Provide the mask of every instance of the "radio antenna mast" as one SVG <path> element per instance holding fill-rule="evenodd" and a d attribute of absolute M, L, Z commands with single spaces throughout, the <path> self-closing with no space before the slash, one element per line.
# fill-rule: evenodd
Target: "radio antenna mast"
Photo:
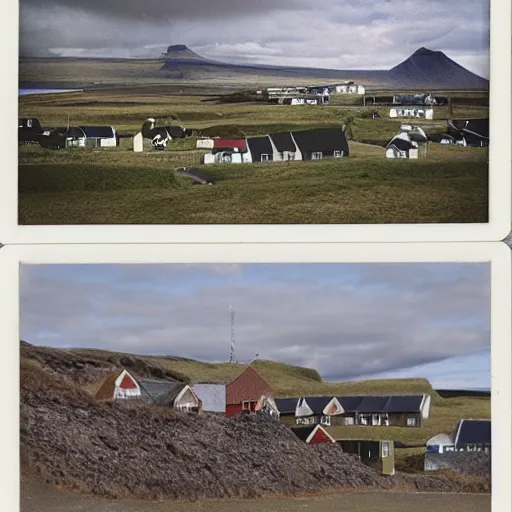
<path fill-rule="evenodd" d="M 231 328 L 231 339 L 230 356 L 229 363 L 234 364 L 236 364 L 235 353 L 235 312 L 231 304 L 230 306 Z"/>

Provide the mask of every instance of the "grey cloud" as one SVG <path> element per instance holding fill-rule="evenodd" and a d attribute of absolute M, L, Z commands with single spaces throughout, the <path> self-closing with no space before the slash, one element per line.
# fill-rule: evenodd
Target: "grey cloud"
<path fill-rule="evenodd" d="M 138 353 L 175 355 L 213 361 L 226 360 L 229 355 L 230 333 L 229 304 L 235 304 L 237 353 L 240 360 L 249 361 L 258 353 L 260 357 L 317 368 L 325 378 L 336 379 L 389 371 L 467 354 L 489 347 L 489 302 L 488 267 L 471 265 L 455 274 L 435 279 L 437 274 L 414 265 L 367 265 L 360 281 L 349 285 L 317 283 L 307 280 L 272 279 L 262 285 L 244 281 L 242 272 L 222 285 L 214 281 L 207 282 L 190 292 L 171 295 L 164 289 L 148 290 L 142 284 L 155 286 L 162 282 L 162 268 L 141 267 L 129 283 L 120 273 L 105 285 L 98 280 L 90 283 L 49 280 L 30 270 L 22 277 L 21 324 L 23 338 L 36 344 L 91 346 Z M 170 280 L 180 275 L 180 266 L 169 266 L 166 272 Z M 387 291 L 373 297 L 372 289 Z M 186 282 L 188 274 L 186 269 L 180 283 Z M 125 267 L 121 272 L 126 276 L 131 268 Z"/>

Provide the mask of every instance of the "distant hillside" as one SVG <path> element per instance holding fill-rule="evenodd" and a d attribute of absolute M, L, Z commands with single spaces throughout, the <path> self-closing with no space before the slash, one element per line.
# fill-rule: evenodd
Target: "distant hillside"
<path fill-rule="evenodd" d="M 171 78 L 198 79 L 221 77 L 234 77 L 243 75 L 274 76 L 296 78 L 311 78 L 339 80 L 353 80 L 362 82 L 368 85 L 374 85 L 404 88 L 460 88 L 469 89 L 489 87 L 489 81 L 467 70 L 448 57 L 442 51 L 432 51 L 426 48 L 420 48 L 407 59 L 390 70 L 340 70 L 313 68 L 240 64 L 233 64 L 206 59 L 191 50 L 185 45 L 175 45 L 169 47 L 165 56 L 165 63 L 162 68 L 162 73 Z"/>
<path fill-rule="evenodd" d="M 42 366 L 48 368 L 54 373 L 70 378 L 82 384 L 91 384 L 98 381 L 106 374 L 116 368 L 123 367 L 142 377 L 175 379 L 190 382 L 226 383 L 231 381 L 246 368 L 247 364 L 211 363 L 170 356 L 143 356 L 96 349 L 59 349 L 33 346 L 29 347 L 21 346 L 21 357 L 37 361 Z M 323 381 L 317 370 L 270 361 L 256 360 L 251 363 L 269 383 L 279 396 L 366 394 L 417 394 L 430 393 L 435 401 L 440 398 L 426 379 L 402 379 L 331 382 Z"/>
<path fill-rule="evenodd" d="M 389 71 L 389 75 L 395 85 L 405 87 L 455 87 L 472 89 L 473 88 L 489 88 L 489 81 L 469 71 L 448 57 L 442 51 L 432 51 L 423 47 L 416 51 L 407 59 Z"/>

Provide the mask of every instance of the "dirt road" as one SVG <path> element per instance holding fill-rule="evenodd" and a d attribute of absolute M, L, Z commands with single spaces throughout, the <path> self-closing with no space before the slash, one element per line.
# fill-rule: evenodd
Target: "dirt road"
<path fill-rule="evenodd" d="M 353 512 L 396 512 L 411 510 L 418 512 L 431 512 L 435 510 L 446 512 L 491 512 L 491 496 L 487 495 L 423 493 L 419 494 L 391 492 L 355 492 L 311 498 L 215 501 L 207 501 L 192 503 L 186 503 L 173 501 L 145 502 L 130 500 L 107 500 L 56 490 L 40 481 L 37 477 L 24 477 L 21 481 L 21 512 L 107 512 L 205 512 L 213 510 L 217 512 L 287 512 L 308 511 L 337 512 L 345 510 Z"/>

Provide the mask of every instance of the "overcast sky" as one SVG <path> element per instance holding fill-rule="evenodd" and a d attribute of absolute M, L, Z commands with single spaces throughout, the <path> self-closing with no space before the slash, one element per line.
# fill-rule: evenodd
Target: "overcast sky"
<path fill-rule="evenodd" d="M 49 49 L 64 55 L 81 56 L 159 56 L 170 44 L 185 44 L 205 57 L 231 62 L 246 62 L 340 69 L 389 69 L 404 60 L 421 46 L 444 51 L 447 55 L 472 71 L 488 78 L 489 28 L 489 0 L 464 0 L 463 4 L 437 0 L 328 0 L 318 3 L 302 0 L 143 0 L 20 0 L 20 42 L 22 51 L 42 54 Z"/>
<path fill-rule="evenodd" d="M 30 343 L 56 347 L 94 347 L 140 354 L 173 355 L 207 361 L 228 361 L 230 348 L 230 303 L 234 306 L 236 318 L 236 357 L 242 362 L 248 362 L 256 357 L 315 368 L 327 380 L 387 377 L 427 377 L 438 387 L 489 387 L 490 311 L 489 268 L 487 264 L 410 264 L 401 264 L 159 265 L 23 265 L 21 273 L 21 337 Z"/>

